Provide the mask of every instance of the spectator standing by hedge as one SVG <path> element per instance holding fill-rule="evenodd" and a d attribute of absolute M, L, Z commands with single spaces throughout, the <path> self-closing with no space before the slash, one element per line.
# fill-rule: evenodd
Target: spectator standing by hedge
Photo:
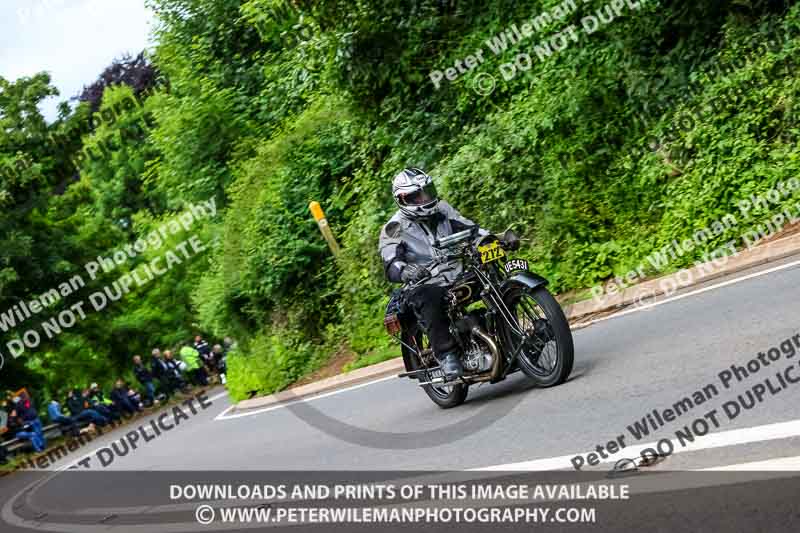
<path fill-rule="evenodd" d="M 171 367 L 167 362 L 165 357 L 158 348 L 154 348 L 152 352 L 151 365 L 151 372 L 153 377 L 159 382 L 161 391 L 168 398 L 174 393 L 176 386 L 176 382 L 174 374 Z"/>
<path fill-rule="evenodd" d="M 222 345 L 218 344 L 215 344 L 212 349 L 211 356 L 213 362 L 213 366 L 218 372 L 219 370 L 220 363 L 225 354 Z"/>
<path fill-rule="evenodd" d="M 204 364 L 207 370 L 212 371 L 215 367 L 213 363 L 213 358 L 210 345 L 199 335 L 196 335 L 194 343 L 194 348 L 198 353 Z M 182 352 L 181 354 L 182 358 L 183 356 Z"/>
<path fill-rule="evenodd" d="M 223 347 L 225 355 L 226 355 L 231 351 L 235 350 L 237 346 L 237 345 L 236 341 L 231 338 L 226 336 L 223 341 Z"/>
<path fill-rule="evenodd" d="M 155 398 L 155 386 L 153 382 L 153 374 L 143 365 L 140 354 L 133 357 L 134 368 L 133 370 L 136 378 L 144 388 L 144 404 L 148 407 L 158 402 Z"/>
<path fill-rule="evenodd" d="M 199 351 L 187 345 L 182 347 L 179 353 L 182 359 L 186 364 L 188 373 L 193 383 L 204 386 L 209 384 L 208 383 L 207 375 L 203 364 L 201 361 L 201 356 Z"/>
<path fill-rule="evenodd" d="M 164 363 L 166 366 L 166 374 L 173 388 L 178 390 L 182 390 L 187 386 L 181 369 L 178 363 L 174 358 L 172 351 L 168 350 L 164 352 L 163 359 Z"/>

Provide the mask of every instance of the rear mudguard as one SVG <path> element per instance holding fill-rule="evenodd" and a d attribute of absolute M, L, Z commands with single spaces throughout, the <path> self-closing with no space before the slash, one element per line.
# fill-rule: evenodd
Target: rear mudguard
<path fill-rule="evenodd" d="M 417 356 L 411 352 L 412 351 L 408 348 L 402 345 L 401 349 L 405 370 L 407 372 L 411 372 L 418 369 L 418 365 L 416 362 Z M 413 378 L 416 379 L 416 377 Z"/>

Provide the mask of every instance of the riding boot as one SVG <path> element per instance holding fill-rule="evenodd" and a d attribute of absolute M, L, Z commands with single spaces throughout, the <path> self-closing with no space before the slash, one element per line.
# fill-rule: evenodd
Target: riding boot
<path fill-rule="evenodd" d="M 458 353 L 453 350 L 442 355 L 439 359 L 440 365 L 447 381 L 449 381 L 457 379 L 463 376 L 464 370 Z"/>

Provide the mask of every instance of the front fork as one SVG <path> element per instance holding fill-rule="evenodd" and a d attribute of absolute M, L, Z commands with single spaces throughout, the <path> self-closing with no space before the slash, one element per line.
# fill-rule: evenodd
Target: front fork
<path fill-rule="evenodd" d="M 511 370 L 515 368 L 517 358 L 530 339 L 533 334 L 528 333 L 522 329 L 516 317 L 507 306 L 499 293 L 493 285 L 487 284 L 481 295 L 488 309 L 487 316 L 491 335 L 499 341 L 501 355 L 504 355 L 500 375 L 494 378 L 492 382 L 499 381 L 505 378 Z M 521 339 L 518 347 L 509 355 L 510 346 L 506 346 L 500 334 L 501 321 L 505 322 L 505 327 L 510 327 L 513 333 L 519 335 Z"/>

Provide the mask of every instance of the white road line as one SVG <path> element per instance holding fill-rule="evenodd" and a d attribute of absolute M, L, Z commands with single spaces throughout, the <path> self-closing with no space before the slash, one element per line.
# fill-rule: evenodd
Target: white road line
<path fill-rule="evenodd" d="M 398 379 L 393 375 L 352 386 L 343 389 L 339 389 L 306 398 L 301 398 L 263 408 L 258 409 L 239 414 L 227 415 L 228 412 L 237 406 L 233 404 L 214 419 L 216 421 L 226 420 L 250 416 L 284 408 L 294 404 L 316 400 L 351 391 L 393 379 Z"/>
<path fill-rule="evenodd" d="M 695 437 L 695 441 L 682 446 L 678 439 L 671 439 L 674 449 L 673 454 L 697 451 L 701 450 L 782 439 L 800 436 L 800 419 L 790 421 L 763 425 L 754 427 L 730 430 Z M 587 454 L 596 450 L 590 450 L 585 452 L 549 458 L 477 468 L 471 470 L 478 471 L 536 471 L 572 469 L 571 458 L 582 454 L 585 460 Z M 656 448 L 656 441 L 624 448 L 617 453 L 600 460 L 601 464 L 612 463 L 624 458 L 634 459 L 641 456 L 643 450 Z"/>
<path fill-rule="evenodd" d="M 800 471 L 800 455 L 793 457 L 785 457 L 739 464 L 707 468 L 699 471 L 757 471 L 761 472 L 770 471 Z"/>
<path fill-rule="evenodd" d="M 645 305 L 637 306 L 633 308 L 624 310 L 614 314 L 573 325 L 573 327 L 578 327 L 583 328 L 599 322 L 646 310 L 665 304 L 680 300 L 687 297 L 696 295 L 751 279 L 796 266 L 800 265 L 800 259 L 789 263 L 722 282 L 709 286 Z"/>
<path fill-rule="evenodd" d="M 214 396 L 208 399 L 208 401 L 212 402 L 220 398 L 224 397 L 228 395 L 228 391 L 226 390 L 221 393 Z"/>

